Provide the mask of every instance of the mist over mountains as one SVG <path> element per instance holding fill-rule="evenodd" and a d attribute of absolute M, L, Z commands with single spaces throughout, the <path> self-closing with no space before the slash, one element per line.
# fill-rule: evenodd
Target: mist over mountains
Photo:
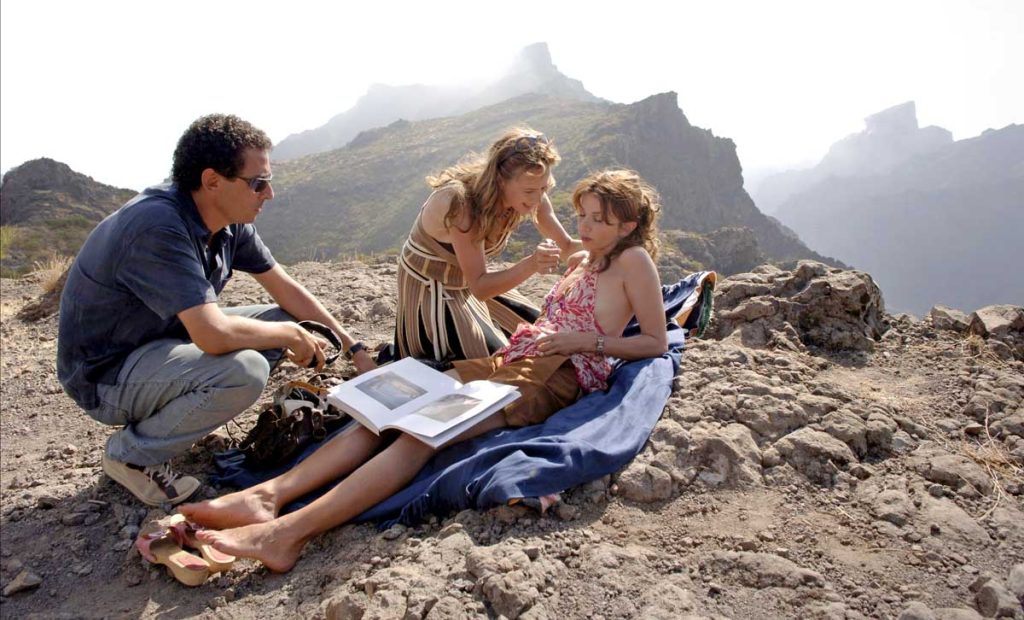
<path fill-rule="evenodd" d="M 949 132 L 939 127 L 918 128 L 914 105 L 911 101 L 866 118 L 866 129 L 835 144 L 817 167 L 768 177 L 755 193 L 758 203 L 792 229 L 810 246 L 871 273 L 881 286 L 890 310 L 922 314 L 938 303 L 969 310 L 994 303 L 1024 303 L 1024 242 L 1024 126 L 1014 125 L 955 142 Z"/>
<path fill-rule="evenodd" d="M 1021 303 L 1024 298 L 1024 251 L 1019 240 L 1024 223 L 1024 126 L 1013 125 L 958 142 L 943 127 L 919 127 L 913 101 L 868 116 L 865 130 L 838 141 L 815 167 L 767 177 L 754 191 L 758 207 L 745 188 L 734 141 L 690 124 L 673 92 L 657 94 L 630 105 L 602 101 L 556 68 L 544 43 L 527 47 L 510 70 L 493 82 L 462 87 L 374 86 L 358 104 L 322 127 L 288 138 L 273 152 L 276 199 L 268 204 L 256 225 L 278 259 L 284 263 L 397 251 L 430 190 L 423 179 L 474 151 L 482 151 L 506 128 L 524 124 L 546 133 L 564 155 L 551 196 L 561 220 L 575 233 L 569 199 L 574 182 L 592 171 L 611 166 L 635 168 L 657 188 L 663 197 L 661 270 L 665 279 L 696 269 L 715 269 L 724 275 L 747 271 L 766 261 L 785 265 L 804 258 L 867 270 L 883 288 L 891 310 L 921 314 L 937 302 L 968 310 L 995 303 Z M 3 276 L 20 275 L 51 253 L 74 254 L 94 224 L 128 200 L 134 192 L 107 186 L 50 159 L 28 162 L 6 174 L 2 186 Z M 528 251 L 539 239 L 527 225 L 514 236 L 507 258 Z"/>
<path fill-rule="evenodd" d="M 429 191 L 423 177 L 457 161 L 469 151 L 483 151 L 504 129 L 525 123 L 553 138 L 564 160 L 554 171 L 559 185 L 550 194 L 563 222 L 571 223 L 570 196 L 574 183 L 591 171 L 610 166 L 635 168 L 661 192 L 664 206 L 660 227 L 700 234 L 716 233 L 712 242 L 679 241 L 733 266 L 749 268 L 766 258 L 782 262 L 806 258 L 834 262 L 809 250 L 793 233 L 759 212 L 742 187 L 742 175 L 734 143 L 690 124 L 679 107 L 676 93 L 663 93 L 629 105 L 529 94 L 458 116 L 415 122 L 402 121 L 361 133 L 345 148 L 275 164 L 275 201 L 262 214 L 258 226 L 266 242 L 282 260 L 329 259 L 340 255 L 398 250 Z M 538 241 L 524 228 L 511 250 L 524 249 Z"/>
<path fill-rule="evenodd" d="M 492 81 L 451 85 L 427 85 L 421 84 L 394 86 L 381 84 L 372 85 L 352 108 L 333 117 L 323 126 L 288 136 L 274 147 L 273 156 L 275 160 L 286 160 L 343 147 L 361 131 L 390 124 L 400 119 L 411 121 L 457 115 L 529 93 L 542 93 L 551 96 L 594 102 L 602 100 L 587 92 L 580 81 L 572 79 L 559 72 L 553 63 L 546 43 L 537 43 L 523 49 L 513 63 L 501 76 Z"/>

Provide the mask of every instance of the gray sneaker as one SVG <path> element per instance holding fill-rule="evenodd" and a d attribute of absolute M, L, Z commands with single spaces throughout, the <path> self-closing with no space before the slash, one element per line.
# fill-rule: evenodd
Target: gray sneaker
<path fill-rule="evenodd" d="M 193 477 L 179 475 L 171 469 L 169 463 L 152 466 L 142 466 L 116 461 L 104 454 L 102 461 L 103 470 L 111 478 L 126 488 L 142 502 L 151 506 L 158 506 L 165 503 L 175 505 L 189 498 L 200 487 L 200 482 Z"/>

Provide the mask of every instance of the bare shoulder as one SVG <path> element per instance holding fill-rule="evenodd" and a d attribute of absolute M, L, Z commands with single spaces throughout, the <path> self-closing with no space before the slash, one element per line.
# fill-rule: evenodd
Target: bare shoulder
<path fill-rule="evenodd" d="M 623 272 L 637 273 L 641 271 L 645 271 L 656 270 L 655 264 L 649 253 L 642 247 L 636 245 L 625 250 L 617 257 L 615 261 L 617 269 Z"/>
<path fill-rule="evenodd" d="M 445 229 L 444 220 L 456 198 L 456 190 L 452 188 L 442 188 L 433 192 L 424 204 L 422 213 L 425 225 L 429 232 L 436 235 L 440 233 Z M 464 228 L 467 220 L 466 214 L 460 213 L 457 217 L 455 223 Z"/>

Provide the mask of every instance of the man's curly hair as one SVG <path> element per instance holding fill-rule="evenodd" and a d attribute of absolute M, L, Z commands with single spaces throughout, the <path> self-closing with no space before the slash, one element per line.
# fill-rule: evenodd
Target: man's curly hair
<path fill-rule="evenodd" d="M 200 118 L 193 122 L 178 141 L 173 158 L 172 179 L 179 189 L 190 191 L 200 189 L 202 171 L 209 168 L 228 178 L 235 178 L 244 165 L 244 154 L 247 149 L 268 150 L 272 148 L 272 142 L 265 133 L 248 122 L 234 115 L 212 114 Z"/>

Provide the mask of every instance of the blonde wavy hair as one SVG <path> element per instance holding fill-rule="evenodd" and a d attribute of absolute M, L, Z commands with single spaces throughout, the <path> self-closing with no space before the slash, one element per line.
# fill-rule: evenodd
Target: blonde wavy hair
<path fill-rule="evenodd" d="M 639 246 L 644 247 L 653 260 L 657 257 L 658 249 L 657 226 L 656 221 L 661 209 L 660 198 L 656 190 L 639 176 L 635 171 L 622 169 L 600 171 L 589 175 L 578 182 L 573 192 L 572 201 L 575 211 L 579 214 L 583 212 L 581 201 L 585 195 L 592 194 L 600 200 L 602 220 L 608 221 L 610 213 L 621 223 L 636 221 L 637 225 L 631 233 L 622 239 L 602 258 L 597 270 L 601 272 L 605 271 L 616 257 L 630 247 Z"/>
<path fill-rule="evenodd" d="M 469 227 L 461 232 L 477 231 L 474 238 L 493 241 L 519 225 L 527 216 L 516 214 L 510 217 L 500 209 L 501 191 L 499 180 L 506 182 L 513 180 L 522 172 L 540 175 L 551 174 L 551 170 L 561 159 L 552 142 L 542 134 L 528 127 L 517 127 L 508 130 L 492 144 L 486 155 L 473 154 L 438 174 L 426 178 L 428 185 L 435 190 L 452 190 L 453 199 L 444 219 L 445 227 L 452 227 L 465 208 L 469 218 Z M 555 185 L 553 176 L 549 189 Z"/>

